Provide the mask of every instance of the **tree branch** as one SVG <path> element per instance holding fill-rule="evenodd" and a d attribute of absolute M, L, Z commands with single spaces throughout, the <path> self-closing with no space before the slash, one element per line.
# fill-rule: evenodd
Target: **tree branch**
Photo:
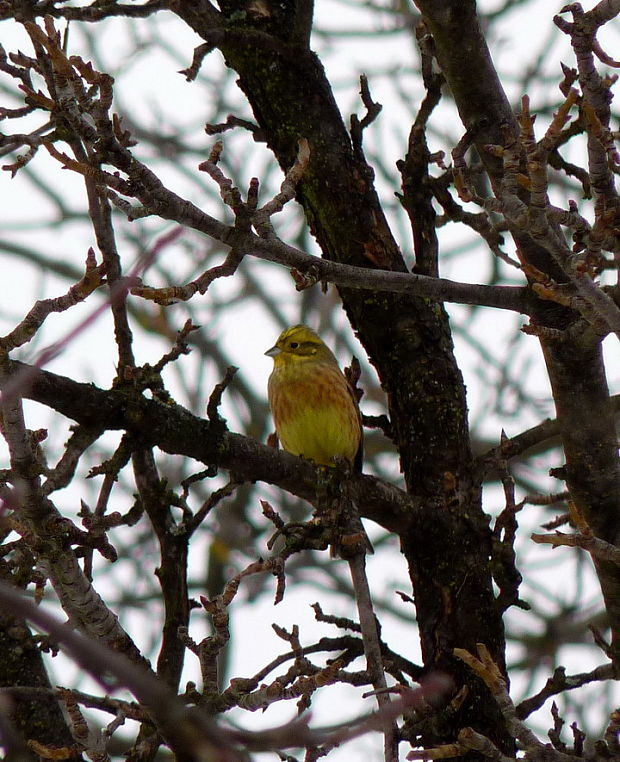
<path fill-rule="evenodd" d="M 122 390 L 104 390 L 15 361 L 8 361 L 8 383 L 14 385 L 17 380 L 24 397 L 38 401 L 77 422 L 112 430 L 127 430 L 139 448 L 154 445 L 167 453 L 185 455 L 207 464 L 229 469 L 247 481 L 266 481 L 307 500 L 316 498 L 317 468 L 311 463 L 238 434 L 226 432 L 195 416 L 179 405 L 167 404 Z M 377 522 L 390 531 L 402 531 L 416 515 L 418 509 L 416 499 L 390 484 L 374 477 L 362 475 L 351 477 L 351 496 L 362 508 L 364 516 Z"/>

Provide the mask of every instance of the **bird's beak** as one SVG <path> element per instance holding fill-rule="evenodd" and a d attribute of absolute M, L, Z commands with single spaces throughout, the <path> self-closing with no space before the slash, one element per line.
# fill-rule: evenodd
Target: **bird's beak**
<path fill-rule="evenodd" d="M 279 354 L 280 354 L 282 350 L 276 345 L 271 348 L 264 353 L 267 356 L 271 357 L 275 357 Z"/>

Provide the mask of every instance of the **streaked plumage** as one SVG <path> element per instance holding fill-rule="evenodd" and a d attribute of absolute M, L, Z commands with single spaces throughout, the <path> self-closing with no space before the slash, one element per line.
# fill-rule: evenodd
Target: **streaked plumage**
<path fill-rule="evenodd" d="M 297 325 L 284 330 L 273 348 L 265 353 L 274 358 L 274 367 L 269 379 L 268 390 L 269 401 L 280 443 L 284 449 L 296 455 L 301 455 L 323 465 L 334 466 L 334 458 L 345 458 L 360 471 L 362 463 L 362 432 L 360 412 L 352 390 L 340 368 L 334 355 L 314 331 L 303 325 Z"/>

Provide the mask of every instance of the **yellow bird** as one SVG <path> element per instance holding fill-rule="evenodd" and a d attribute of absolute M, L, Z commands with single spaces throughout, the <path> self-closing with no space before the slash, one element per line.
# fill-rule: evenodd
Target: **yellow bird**
<path fill-rule="evenodd" d="M 358 472 L 362 469 L 363 449 L 361 415 L 352 389 L 339 367 L 335 356 L 315 332 L 304 325 L 295 325 L 284 330 L 273 347 L 264 354 L 274 359 L 274 367 L 268 381 L 268 397 L 279 441 L 285 450 L 295 455 L 306 457 L 321 465 L 334 466 L 336 458 L 345 458 Z"/>

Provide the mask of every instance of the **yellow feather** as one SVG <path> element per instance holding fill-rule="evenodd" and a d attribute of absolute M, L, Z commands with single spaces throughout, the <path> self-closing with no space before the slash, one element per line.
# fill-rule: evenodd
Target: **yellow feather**
<path fill-rule="evenodd" d="M 333 354 L 314 331 L 302 324 L 287 329 L 280 335 L 274 347 L 265 353 L 274 358 L 274 367 L 268 383 L 269 401 L 279 439 L 283 448 L 294 455 L 301 455 L 323 465 L 334 466 L 334 458 L 344 458 L 361 469 L 362 428 L 360 412 L 352 391 Z"/>

